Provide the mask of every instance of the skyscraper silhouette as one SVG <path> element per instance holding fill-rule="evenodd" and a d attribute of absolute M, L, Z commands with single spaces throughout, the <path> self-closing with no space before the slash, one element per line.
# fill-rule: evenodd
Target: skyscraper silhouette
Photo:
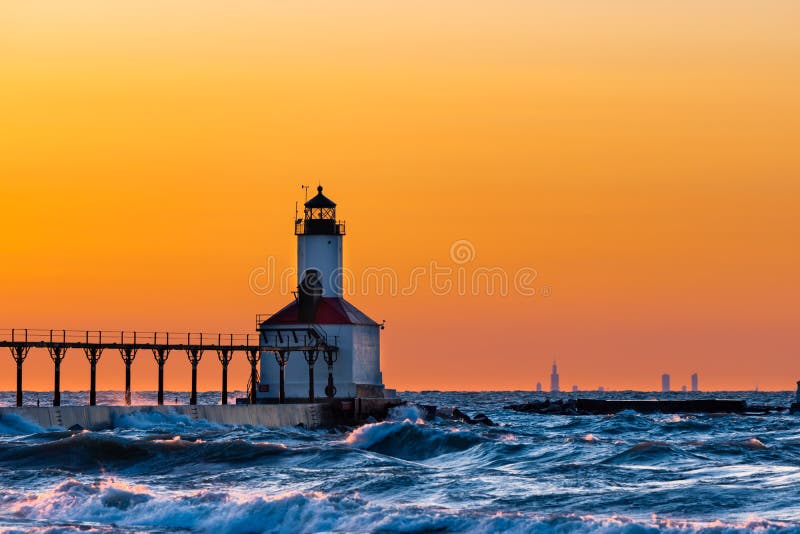
<path fill-rule="evenodd" d="M 555 360 L 552 367 L 552 371 L 550 379 L 550 392 L 560 392 L 559 385 L 559 376 Z"/>

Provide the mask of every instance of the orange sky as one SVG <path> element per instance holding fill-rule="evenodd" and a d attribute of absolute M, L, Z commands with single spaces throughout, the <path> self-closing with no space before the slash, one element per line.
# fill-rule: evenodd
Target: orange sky
<path fill-rule="evenodd" d="M 303 198 L 299 185 L 322 182 L 348 224 L 344 258 L 348 268 L 393 267 L 404 281 L 415 266 L 448 264 L 450 243 L 466 238 L 478 254 L 464 269 L 495 265 L 511 273 L 526 265 L 539 271 L 534 285 L 550 296 L 434 295 L 426 286 L 406 297 L 356 293 L 352 302 L 388 325 L 383 335 L 383 368 L 386 385 L 403 389 L 532 389 L 557 358 L 564 386 L 657 389 L 664 371 L 678 388 L 697 370 L 703 388 L 790 389 L 799 376 L 800 226 L 800 3 L 786 1 L 602 2 L 348 2 L 74 1 L 8 1 L 0 5 L 0 259 L 0 327 L 247 332 L 254 328 L 254 314 L 274 311 L 288 300 L 284 294 L 257 295 L 249 288 L 249 276 L 273 255 L 279 267 L 295 265 L 294 201 Z M 50 389 L 52 368 L 44 351 L 34 351 L 25 366 L 25 388 Z M 89 364 L 74 351 L 63 364 L 64 389 L 86 389 Z M 98 366 L 100 388 L 123 387 L 119 355 L 106 353 Z M 188 388 L 188 363 L 176 353 L 167 365 L 167 388 Z M 154 388 L 155 364 L 144 353 L 134 366 L 134 389 Z M 200 366 L 200 388 L 218 388 L 219 365 L 209 353 Z M 0 389 L 14 388 L 11 357 L 6 353 L 0 367 Z M 244 388 L 247 373 L 240 360 L 231 370 L 231 387 Z"/>

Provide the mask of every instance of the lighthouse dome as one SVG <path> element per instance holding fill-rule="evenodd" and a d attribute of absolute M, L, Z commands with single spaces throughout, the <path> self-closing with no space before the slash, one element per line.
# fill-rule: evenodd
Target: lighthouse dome
<path fill-rule="evenodd" d="M 303 204 L 307 208 L 335 208 L 337 204 L 328 198 L 322 193 L 323 188 L 321 185 L 317 187 L 317 195 Z"/>

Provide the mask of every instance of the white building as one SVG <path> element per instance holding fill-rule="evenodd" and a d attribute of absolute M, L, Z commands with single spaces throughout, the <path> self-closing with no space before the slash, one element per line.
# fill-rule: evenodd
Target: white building
<path fill-rule="evenodd" d="M 671 388 L 670 381 L 670 375 L 666 373 L 662 375 L 662 392 L 670 392 Z"/>
<path fill-rule="evenodd" d="M 281 340 L 305 335 L 318 333 L 330 344 L 338 347 L 333 368 L 333 380 L 336 398 L 369 397 L 384 397 L 384 389 L 380 367 L 380 325 L 343 298 L 342 280 L 344 223 L 336 221 L 336 204 L 323 195 L 321 185 L 317 195 L 305 203 L 303 217 L 295 220 L 295 233 L 297 237 L 297 268 L 299 284 L 296 299 L 260 324 L 262 346 L 273 346 Z M 289 400 L 307 400 L 309 396 L 309 366 L 302 351 L 290 352 L 285 371 L 285 398 Z M 274 353 L 262 351 L 258 398 L 266 401 L 279 399 L 279 367 Z M 328 383 L 328 366 L 321 351 L 313 368 L 315 398 L 326 398 Z"/>

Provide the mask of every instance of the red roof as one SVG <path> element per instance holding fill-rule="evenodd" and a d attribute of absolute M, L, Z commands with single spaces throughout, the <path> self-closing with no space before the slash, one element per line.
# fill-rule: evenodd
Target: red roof
<path fill-rule="evenodd" d="M 336 297 L 322 297 L 319 301 L 314 318 L 313 323 L 320 324 L 344 324 L 377 326 L 377 323 L 344 299 Z M 261 324 L 267 326 L 272 325 L 301 324 L 298 319 L 299 303 L 295 300 L 274 314 Z"/>

